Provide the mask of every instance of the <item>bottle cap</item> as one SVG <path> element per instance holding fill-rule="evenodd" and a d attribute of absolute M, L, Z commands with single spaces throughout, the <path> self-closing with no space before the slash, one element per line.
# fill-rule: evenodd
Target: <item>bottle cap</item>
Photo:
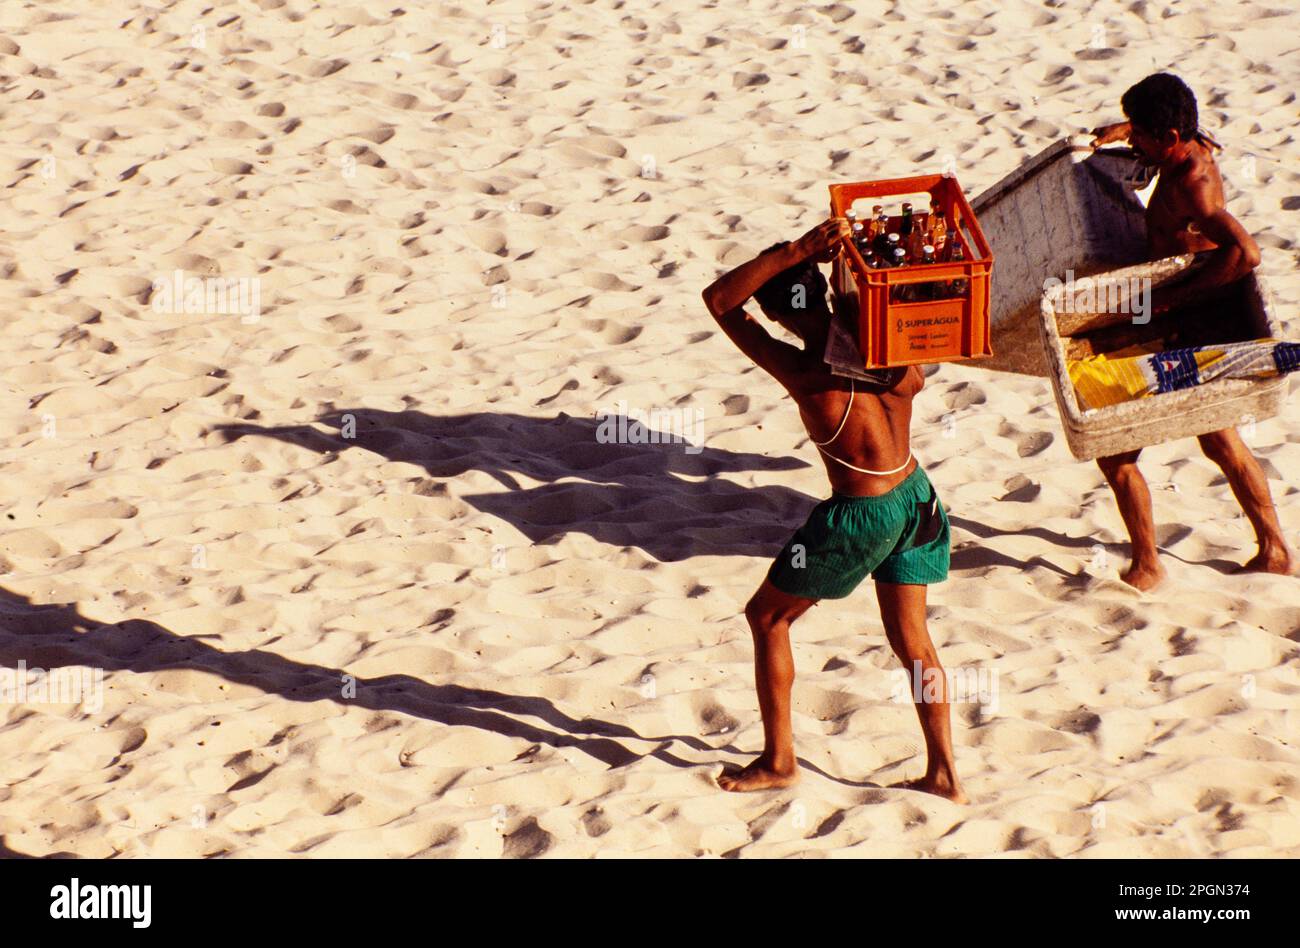
<path fill-rule="evenodd" d="M 852 229 L 855 233 L 863 230 L 863 223 L 855 221 L 852 224 Z"/>
<path fill-rule="evenodd" d="M 903 248 L 899 247 L 895 247 L 893 254 L 896 259 L 901 259 L 905 256 L 905 252 Z"/>
<path fill-rule="evenodd" d="M 922 250 L 923 248 L 923 253 L 930 254 L 934 254 L 935 250 L 934 246 L 929 244 L 924 244 Z"/>
<path fill-rule="evenodd" d="M 912 204 L 906 202 L 901 206 L 905 212 L 912 210 Z"/>
<path fill-rule="evenodd" d="M 890 244 L 896 246 L 901 239 L 899 234 L 895 233 L 890 233 L 887 238 Z"/>

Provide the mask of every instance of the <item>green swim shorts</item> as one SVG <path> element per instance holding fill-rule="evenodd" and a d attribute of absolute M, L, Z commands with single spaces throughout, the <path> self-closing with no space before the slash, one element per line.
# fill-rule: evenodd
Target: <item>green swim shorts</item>
<path fill-rule="evenodd" d="M 787 594 L 813 599 L 846 598 L 869 574 L 877 581 L 900 584 L 933 584 L 947 578 L 950 559 L 950 529 L 947 513 L 919 463 L 913 473 L 884 495 L 861 497 L 837 494 L 815 506 L 804 525 L 797 530 L 773 562 L 767 575 L 773 586 Z"/>

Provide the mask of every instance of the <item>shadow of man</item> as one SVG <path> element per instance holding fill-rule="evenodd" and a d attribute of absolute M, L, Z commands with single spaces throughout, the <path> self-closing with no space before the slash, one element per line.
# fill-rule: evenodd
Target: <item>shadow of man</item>
<path fill-rule="evenodd" d="M 553 748 L 573 747 L 613 769 L 649 756 L 678 767 L 700 766 L 667 751 L 673 743 L 711 754 L 734 747 L 715 747 L 695 737 L 683 735 L 643 736 L 627 726 L 589 717 L 578 720 L 562 712 L 547 698 L 457 686 L 430 684 L 407 674 L 368 678 L 350 675 L 345 669 L 297 662 L 272 652 L 255 649 L 229 652 L 202 640 L 216 636 L 182 636 L 153 621 L 134 619 L 107 626 L 88 618 L 71 605 L 39 605 L 18 594 L 0 588 L 0 667 L 16 669 L 22 661 L 30 673 L 73 667 L 144 673 L 181 669 L 201 671 L 295 701 L 310 702 L 329 700 L 341 705 L 402 714 L 450 726 L 467 726 Z M 634 749 L 629 743 L 650 744 L 651 749 Z"/>
<path fill-rule="evenodd" d="M 333 458 L 349 447 L 369 451 L 391 460 L 419 465 L 435 478 L 454 478 L 472 471 L 483 471 L 506 489 L 498 492 L 459 494 L 458 498 L 513 525 L 533 543 L 546 543 L 571 532 L 581 532 L 614 547 L 638 547 L 660 562 L 678 561 L 697 555 L 773 556 L 819 498 L 782 486 L 743 486 L 717 474 L 780 471 L 809 467 L 803 460 L 672 443 L 672 433 L 643 427 L 646 443 L 603 442 L 603 430 L 630 430 L 634 419 L 612 414 L 604 421 L 560 414 L 553 418 L 484 412 L 447 416 L 357 408 L 331 411 L 319 420 L 331 433 L 311 425 L 261 426 L 254 424 L 222 424 L 210 429 L 229 440 L 258 435 L 280 439 Z M 542 483 L 526 488 L 519 478 Z"/>

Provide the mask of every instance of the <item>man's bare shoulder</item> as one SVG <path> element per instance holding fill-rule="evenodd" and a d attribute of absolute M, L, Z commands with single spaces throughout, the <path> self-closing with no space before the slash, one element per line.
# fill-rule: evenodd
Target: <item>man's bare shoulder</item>
<path fill-rule="evenodd" d="M 1202 204 L 1207 198 L 1222 205 L 1222 178 L 1213 156 L 1205 146 L 1201 145 L 1182 171 L 1171 179 L 1172 190 L 1180 197 L 1191 198 Z"/>

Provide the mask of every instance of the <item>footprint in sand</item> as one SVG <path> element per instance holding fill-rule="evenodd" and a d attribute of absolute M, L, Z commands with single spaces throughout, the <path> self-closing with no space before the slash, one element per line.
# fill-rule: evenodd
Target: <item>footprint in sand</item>
<path fill-rule="evenodd" d="M 627 283 L 622 280 L 614 274 L 593 271 L 583 273 L 582 278 L 584 284 L 599 290 L 608 291 L 631 291 L 641 288 Z"/>
<path fill-rule="evenodd" d="M 476 226 L 464 226 L 462 231 L 474 246 L 483 251 L 494 255 L 507 256 L 507 240 L 504 232 L 495 228 Z"/>
<path fill-rule="evenodd" d="M 139 727 L 135 727 L 128 730 L 123 736 L 118 755 L 106 765 L 112 767 L 119 763 L 123 756 L 140 748 L 146 741 L 148 736 L 146 729 Z"/>
<path fill-rule="evenodd" d="M 667 226 L 659 225 L 650 226 L 634 225 L 617 232 L 614 236 L 620 239 L 636 242 L 645 242 L 661 240 L 670 234 L 670 230 Z"/>
<path fill-rule="evenodd" d="M 603 341 L 611 345 L 623 345 L 633 341 L 642 334 L 644 327 L 640 326 L 624 326 L 616 324 L 610 324 L 602 333 Z"/>
<path fill-rule="evenodd" d="M 234 175 L 246 175 L 252 173 L 253 169 L 253 165 L 247 162 L 236 159 L 224 158 L 216 158 L 211 161 L 212 168 L 221 174 Z"/>
<path fill-rule="evenodd" d="M 349 60 L 338 58 L 326 60 L 318 60 L 307 57 L 298 57 L 284 64 L 288 68 L 297 71 L 301 74 L 313 78 L 323 78 L 339 72 L 350 65 Z"/>
<path fill-rule="evenodd" d="M 507 69 L 498 68 L 488 70 L 481 74 L 482 79 L 488 84 L 495 87 L 508 86 L 513 84 L 517 78 L 515 73 Z"/>
<path fill-rule="evenodd" d="M 198 254 L 188 253 L 180 253 L 160 257 L 159 262 L 159 269 L 165 274 L 177 269 L 184 271 L 189 275 L 204 277 L 221 275 L 220 263 L 212 258 Z"/>
<path fill-rule="evenodd" d="M 549 217 L 559 212 L 551 205 L 542 202 L 532 201 L 522 202 L 519 208 L 521 213 L 544 217 Z"/>
<path fill-rule="evenodd" d="M 1005 481 L 1003 485 L 1007 492 L 998 501 L 1022 502 L 1026 503 L 1035 500 L 1040 494 L 1042 489 L 1041 485 L 1034 482 L 1024 475 L 1018 474 Z"/>
<path fill-rule="evenodd" d="M 987 403 L 987 397 L 982 389 L 978 384 L 970 382 L 961 382 L 953 386 L 942 396 L 948 409 L 952 411 L 958 411 L 974 405 L 979 405 Z"/>
<path fill-rule="evenodd" d="M 743 414 L 749 411 L 750 400 L 748 396 L 741 394 L 737 394 L 728 397 L 722 402 L 726 416 Z"/>
<path fill-rule="evenodd" d="M 535 817 L 529 817 L 519 828 L 504 837 L 503 858 L 520 859 L 536 858 L 542 855 L 551 848 L 554 842 L 553 835 L 541 827 Z"/>
<path fill-rule="evenodd" d="M 1025 432 L 1004 421 L 999 428 L 998 435 L 1008 438 L 1016 445 L 1018 455 L 1023 458 L 1039 454 L 1046 450 L 1054 441 L 1056 437 L 1049 431 L 1037 431 Z"/>
<path fill-rule="evenodd" d="M 615 139 L 605 136 L 588 136 L 575 140 L 579 145 L 588 150 L 612 158 L 623 158 L 627 153 L 627 149 Z"/>
<path fill-rule="evenodd" d="M 611 823 L 605 816 L 602 807 L 596 806 L 584 813 L 580 820 L 588 836 L 593 838 L 601 836 L 608 832 L 612 827 Z"/>
<path fill-rule="evenodd" d="M 710 705 L 703 708 L 699 713 L 701 724 L 700 735 L 705 737 L 721 734 L 733 733 L 739 728 L 739 722 L 733 717 L 721 708 L 715 705 Z"/>

